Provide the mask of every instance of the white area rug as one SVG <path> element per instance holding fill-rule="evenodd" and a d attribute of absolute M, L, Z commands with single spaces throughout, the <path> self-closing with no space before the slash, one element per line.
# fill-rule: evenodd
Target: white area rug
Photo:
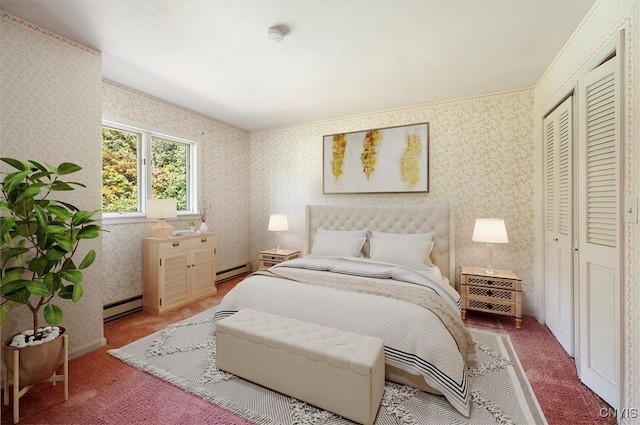
<path fill-rule="evenodd" d="M 215 338 L 212 331 L 213 308 L 184 321 L 171 325 L 164 329 L 119 349 L 109 350 L 110 354 L 132 366 L 156 376 L 258 424 L 273 425 L 329 425 L 348 424 L 352 422 L 292 398 L 257 385 L 215 368 Z M 547 423 L 517 357 L 508 335 L 473 329 L 472 335 L 476 344 L 476 364 L 469 372 L 472 405 L 470 418 L 466 418 L 453 409 L 444 397 L 432 395 L 406 386 L 387 382 L 384 395 L 375 423 L 379 425 L 396 424 L 406 425 L 413 424 L 524 424 L 539 425 Z"/>

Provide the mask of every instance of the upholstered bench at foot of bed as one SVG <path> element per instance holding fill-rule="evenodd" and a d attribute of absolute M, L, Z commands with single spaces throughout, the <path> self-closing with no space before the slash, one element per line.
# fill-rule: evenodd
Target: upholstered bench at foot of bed
<path fill-rule="evenodd" d="M 216 324 L 216 364 L 218 368 L 357 422 L 368 425 L 374 422 L 384 390 L 384 355 L 382 339 L 339 330 L 250 309 L 244 309 Z"/>

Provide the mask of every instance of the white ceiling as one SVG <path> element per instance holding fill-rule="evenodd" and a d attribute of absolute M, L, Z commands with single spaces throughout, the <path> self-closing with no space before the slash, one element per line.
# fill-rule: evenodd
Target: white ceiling
<path fill-rule="evenodd" d="M 248 131 L 254 131 L 306 122 L 533 86 L 538 80 L 592 6 L 595 0 L 335 1 L 231 1 L 1 0 L 0 9 L 102 52 L 104 78 L 161 98 Z M 266 28 L 281 24 L 289 30 L 280 44 L 266 39 Z"/>

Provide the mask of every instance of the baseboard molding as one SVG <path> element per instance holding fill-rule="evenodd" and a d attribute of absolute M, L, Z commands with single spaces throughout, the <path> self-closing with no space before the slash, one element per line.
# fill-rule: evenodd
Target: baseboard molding
<path fill-rule="evenodd" d="M 244 274 L 251 273 L 251 266 L 250 262 L 245 264 L 241 265 L 222 271 L 216 273 L 216 282 L 219 283 L 238 276 Z"/>
<path fill-rule="evenodd" d="M 142 295 L 138 295 L 127 299 L 105 305 L 103 308 L 103 319 L 105 323 L 125 316 L 137 312 L 142 311 Z M 244 274 L 251 273 L 251 263 L 247 263 L 231 268 L 216 273 L 216 283 L 220 283 Z"/>
<path fill-rule="evenodd" d="M 103 319 L 105 323 L 116 319 L 142 310 L 142 296 L 141 295 L 134 297 L 130 298 L 117 302 L 106 305 L 103 308 Z"/>

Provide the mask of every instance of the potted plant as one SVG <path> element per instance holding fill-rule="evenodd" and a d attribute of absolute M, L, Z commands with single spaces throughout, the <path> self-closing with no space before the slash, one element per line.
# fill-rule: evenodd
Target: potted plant
<path fill-rule="evenodd" d="M 195 232 L 195 224 L 196 224 L 194 220 L 190 220 L 188 223 L 188 227 L 190 228 L 191 232 Z"/>
<path fill-rule="evenodd" d="M 10 158 L 0 158 L 4 162 L 14 168 L 15 172 L 5 173 L 1 184 L 2 198 L 0 202 L 0 237 L 2 241 L 0 252 L 1 277 L 0 284 L 0 325 L 8 322 L 10 309 L 24 305 L 30 310 L 33 318 L 32 329 L 6 340 L 2 347 L 4 365 L 13 373 L 12 351 L 20 349 L 20 385 L 25 386 L 48 379 L 54 372 L 62 356 L 62 339 L 54 336 L 64 334 L 64 328 L 55 326 L 63 320 L 63 310 L 56 302 L 61 299 L 77 302 L 83 295 L 83 271 L 93 263 L 96 255 L 94 250 L 89 250 L 78 264 L 75 258 L 81 240 L 97 238 L 101 229 L 93 218 L 96 211 L 84 211 L 65 201 L 52 199 L 54 193 L 73 190 L 77 187 L 86 187 L 81 183 L 64 180 L 66 176 L 81 170 L 78 165 L 66 162 L 56 166 L 44 165 L 32 160 L 25 162 Z M 39 324 L 40 312 L 50 326 L 40 329 Z M 46 357 L 44 366 L 33 364 L 38 361 L 30 358 L 33 352 L 35 359 Z M 50 348 L 59 344 L 60 349 Z"/>

